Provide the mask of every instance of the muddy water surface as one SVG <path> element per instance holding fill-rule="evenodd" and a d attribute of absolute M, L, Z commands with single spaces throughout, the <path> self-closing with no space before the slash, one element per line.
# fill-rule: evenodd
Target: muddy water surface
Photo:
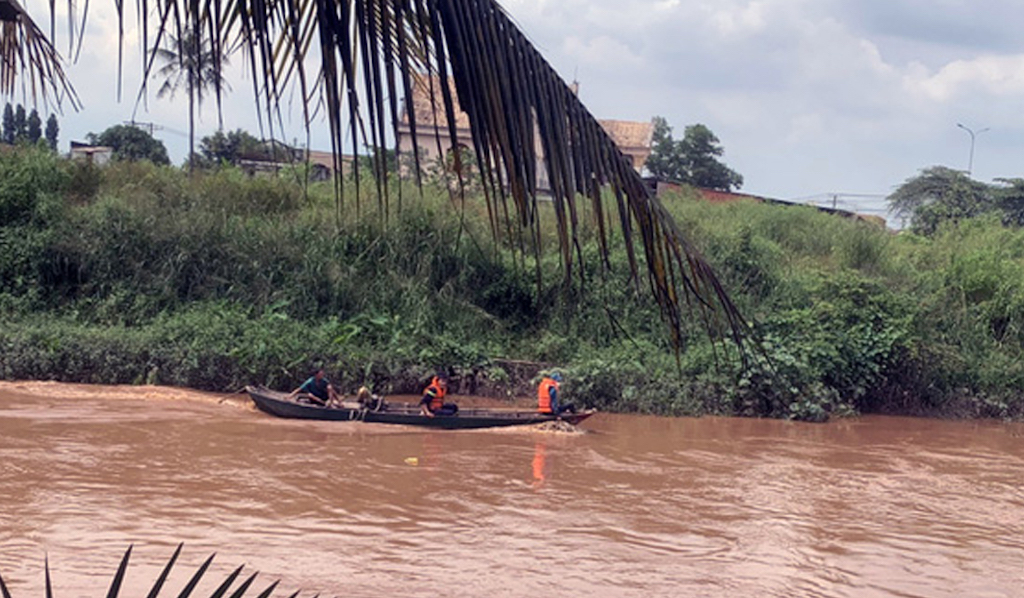
<path fill-rule="evenodd" d="M 281 579 L 280 594 L 363 596 L 1024 596 L 1024 428 L 1018 425 L 871 417 L 822 425 L 720 418 L 672 419 L 600 414 L 584 423 L 585 435 L 533 430 L 435 431 L 347 422 L 307 422 L 276 419 L 253 410 L 239 395 L 215 395 L 157 387 L 113 387 L 0 382 L 0 572 L 15 598 L 42 595 L 44 555 L 49 557 L 57 596 L 102 596 L 127 545 L 135 548 L 126 583 L 131 595 L 144 595 L 179 542 L 185 542 L 178 573 L 168 582 L 174 596 L 208 554 L 217 553 L 205 593 L 242 563 L 267 583 Z"/>

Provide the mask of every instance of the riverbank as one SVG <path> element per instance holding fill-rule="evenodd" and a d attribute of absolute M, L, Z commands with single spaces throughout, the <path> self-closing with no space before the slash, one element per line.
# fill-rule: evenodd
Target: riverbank
<path fill-rule="evenodd" d="M 566 288 L 559 255 L 548 251 L 540 261 L 508 254 L 507 247 L 526 240 L 491 231 L 486 206 L 478 197 L 454 204 L 440 187 L 420 191 L 394 183 L 387 218 L 364 187 L 358 203 L 350 185 L 340 208 L 330 184 L 299 185 L 289 178 L 251 179 L 230 168 L 189 177 L 177 169 L 122 162 L 100 170 L 64 161 L 46 151 L 25 149 L 0 158 L 0 378 L 124 384 L 161 384 L 228 392 L 254 382 L 282 388 L 305 378 L 312 364 L 325 364 L 330 377 L 348 392 L 364 384 L 383 394 L 416 393 L 437 369 L 449 371 L 459 392 L 497 397 L 529 396 L 539 370 L 556 366 L 566 373 L 565 395 L 605 411 L 683 415 L 715 414 L 821 420 L 838 415 L 869 413 L 1018 418 L 1024 413 L 1024 233 L 993 220 L 968 220 L 924 238 L 823 214 L 809 208 L 746 203 L 710 205 L 685 192 L 663 198 L 682 230 L 705 254 L 754 328 L 771 368 L 744 368 L 732 346 L 708 341 L 702 321 L 684 322 L 681 352 L 676 356 L 655 304 L 629 284 L 628 253 L 614 240 L 606 268 L 600 264 L 592 214 L 581 213 L 580 249 L 589 266 Z M 554 248 L 556 234 L 549 214 L 541 213 L 540 243 Z"/>

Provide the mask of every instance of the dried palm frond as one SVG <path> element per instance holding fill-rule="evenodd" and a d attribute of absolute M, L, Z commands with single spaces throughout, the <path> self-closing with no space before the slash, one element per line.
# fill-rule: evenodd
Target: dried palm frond
<path fill-rule="evenodd" d="M 0 0 L 0 96 L 12 96 L 17 90 L 16 82 L 21 79 L 22 94 L 30 97 L 34 102 L 40 100 L 60 105 L 65 100 L 76 108 L 79 104 L 78 98 L 64 72 L 61 60 L 50 40 L 40 30 L 17 0 Z"/>
<path fill-rule="evenodd" d="M 361 145 L 372 148 L 376 174 L 389 168 L 379 149 L 397 145 L 397 124 L 401 118 L 399 98 L 411 99 L 417 80 L 430 82 L 443 122 L 418 124 L 414 111 L 406 110 L 413 136 L 425 124 L 437 125 L 457 148 L 456 105 L 467 114 L 493 235 L 510 235 L 521 251 L 541 251 L 538 194 L 539 162 L 550 183 L 559 250 L 567 284 L 577 275 L 585 289 L 581 235 L 586 205 L 594 216 L 604 263 L 608 261 L 609 237 L 616 224 L 624 239 L 632 276 L 626 284 L 639 284 L 642 270 L 669 326 L 677 349 L 681 346 L 684 317 L 692 309 L 715 340 L 729 334 L 741 349 L 749 328 L 706 260 L 693 247 L 606 132 L 495 0 L 139 0 L 143 43 L 157 48 L 164 34 L 181 36 L 183 31 L 203 31 L 211 41 L 212 64 L 222 64 L 221 53 L 240 48 L 253 75 L 253 93 L 272 124 L 288 88 L 300 90 L 308 127 L 316 106 L 323 106 L 329 125 L 337 173 L 344 148 L 358 155 Z M 386 221 L 390 212 L 387 176 L 376 176 L 378 210 Z M 338 211 L 346 210 L 345 197 L 338 181 Z M 417 179 L 421 168 L 418 150 L 412 155 Z M 460 152 L 454 153 L 454 172 L 462 172 Z M 613 198 L 611 212 L 605 204 L 605 195 Z M 362 209 L 357 185 L 356 210 Z M 540 286 L 539 259 L 535 278 Z M 153 61 L 145 66 L 147 79 Z"/>

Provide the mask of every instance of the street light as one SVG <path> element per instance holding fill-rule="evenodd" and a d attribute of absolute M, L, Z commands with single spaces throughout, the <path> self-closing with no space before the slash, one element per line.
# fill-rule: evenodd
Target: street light
<path fill-rule="evenodd" d="M 970 146 L 969 159 L 967 174 L 969 176 L 971 175 L 973 166 L 973 156 L 976 136 L 980 135 L 980 134 L 990 130 L 988 127 L 975 131 L 967 127 L 958 122 L 956 126 L 966 131 L 970 136 L 971 142 Z"/>

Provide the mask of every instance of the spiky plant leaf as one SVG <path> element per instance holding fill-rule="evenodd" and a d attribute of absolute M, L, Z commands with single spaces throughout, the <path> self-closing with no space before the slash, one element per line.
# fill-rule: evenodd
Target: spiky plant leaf
<path fill-rule="evenodd" d="M 179 598 L 187 598 L 192 592 L 214 559 L 216 553 L 214 553 L 202 564 L 179 595 Z"/>
<path fill-rule="evenodd" d="M 117 598 L 123 581 L 132 550 L 133 545 L 129 545 L 121 561 L 114 578 L 108 591 L 107 598 Z"/>
<path fill-rule="evenodd" d="M 175 551 L 167 563 L 146 598 L 157 598 L 157 597 L 167 578 L 173 566 L 181 552 L 184 544 L 180 542 Z"/>
<path fill-rule="evenodd" d="M 231 595 L 230 598 L 242 598 L 247 590 L 252 584 L 257 576 L 257 573 L 254 573 L 246 579 Z"/>
<path fill-rule="evenodd" d="M 244 567 L 244 564 L 235 569 L 215 591 L 210 598 L 222 598 L 236 578 L 238 577 Z"/>
<path fill-rule="evenodd" d="M 3 580 L 2 576 L 0 576 L 0 595 L 3 598 L 12 598 Z"/>
<path fill-rule="evenodd" d="M 279 584 L 279 580 L 275 581 L 262 592 L 256 598 L 269 598 L 273 591 Z"/>
<path fill-rule="evenodd" d="M 44 558 L 45 584 L 45 594 L 46 598 L 53 598 L 51 579 L 49 567 L 48 562 L 48 554 Z"/>

